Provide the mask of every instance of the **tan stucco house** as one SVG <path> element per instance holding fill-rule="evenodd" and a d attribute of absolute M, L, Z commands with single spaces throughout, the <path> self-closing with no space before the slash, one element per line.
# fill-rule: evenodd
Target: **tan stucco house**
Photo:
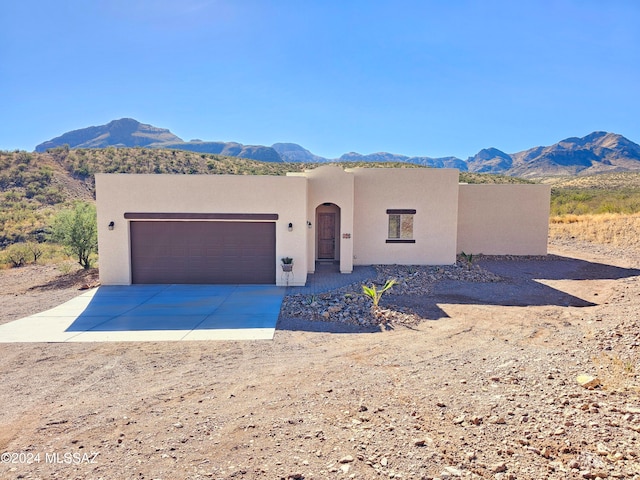
<path fill-rule="evenodd" d="M 457 253 L 536 255 L 546 254 L 550 197 L 550 187 L 545 185 L 460 184 L 456 169 L 386 168 L 361 168 L 343 169 L 337 166 L 323 166 L 312 170 L 280 176 L 119 174 L 96 174 L 96 182 L 101 283 L 105 285 L 141 283 L 259 283 L 305 285 L 308 273 L 314 273 L 316 261 L 335 261 L 343 274 L 350 274 L 354 265 L 385 264 L 435 265 L 455 263 Z M 293 273 L 285 274 L 279 265 L 282 257 L 294 258 Z"/>

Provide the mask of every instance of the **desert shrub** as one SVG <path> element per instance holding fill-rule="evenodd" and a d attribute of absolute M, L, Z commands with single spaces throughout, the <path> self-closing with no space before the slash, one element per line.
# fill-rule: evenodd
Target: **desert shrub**
<path fill-rule="evenodd" d="M 87 163 L 83 161 L 80 161 L 73 169 L 73 173 L 75 176 L 83 178 L 89 176 L 91 173 L 90 169 Z"/>
<path fill-rule="evenodd" d="M 49 187 L 51 188 L 46 189 L 45 194 L 44 192 L 45 203 L 52 205 L 62 203 L 65 199 L 63 192 L 59 188 L 53 187 Z"/>
<path fill-rule="evenodd" d="M 56 161 L 60 163 L 64 162 L 69 154 L 70 148 L 68 144 L 58 147 L 47 149 L 47 153 L 51 154 Z"/>
<path fill-rule="evenodd" d="M 26 189 L 25 192 L 25 197 L 30 199 L 36 196 L 40 190 L 38 186 L 34 184 L 29 184 Z"/>
<path fill-rule="evenodd" d="M 18 202 L 22 196 L 21 195 L 18 191 L 14 190 L 10 190 L 5 193 L 4 198 L 6 202 L 12 202 L 10 203 Z"/>
<path fill-rule="evenodd" d="M 30 251 L 25 243 L 15 243 L 4 250 L 3 255 L 3 263 L 7 264 L 14 268 L 18 268 L 26 265 L 30 256 Z"/>
<path fill-rule="evenodd" d="M 27 165 L 32 162 L 33 156 L 31 153 L 24 151 L 18 151 L 15 156 L 15 159 L 16 163 L 20 164 Z"/>
<path fill-rule="evenodd" d="M 3 190 L 10 186 L 12 181 L 11 178 L 8 174 L 3 174 L 1 175 L 0 176 L 0 190 Z"/>
<path fill-rule="evenodd" d="M 80 202 L 76 204 L 73 210 L 65 210 L 60 212 L 55 218 L 52 227 L 52 236 L 54 240 L 65 246 L 68 254 L 76 257 L 79 264 L 85 269 L 91 268 L 92 264 L 92 257 L 97 251 L 97 228 L 96 209 L 93 204 Z"/>

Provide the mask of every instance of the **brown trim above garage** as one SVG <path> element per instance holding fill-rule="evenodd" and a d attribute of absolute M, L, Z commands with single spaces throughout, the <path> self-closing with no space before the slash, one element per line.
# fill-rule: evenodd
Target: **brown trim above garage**
<path fill-rule="evenodd" d="M 279 214 L 259 214 L 237 213 L 169 213 L 154 212 L 148 213 L 128 212 L 124 214 L 124 219 L 137 220 L 233 220 L 256 221 L 273 221 L 278 220 Z"/>
<path fill-rule="evenodd" d="M 387 209 L 386 212 L 388 214 L 416 214 L 416 210 L 414 209 Z"/>

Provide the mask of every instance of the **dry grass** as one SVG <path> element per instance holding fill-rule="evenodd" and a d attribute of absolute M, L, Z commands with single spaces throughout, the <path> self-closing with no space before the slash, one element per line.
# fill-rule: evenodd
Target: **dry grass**
<path fill-rule="evenodd" d="M 601 381 L 604 389 L 612 391 L 633 391 L 640 392 L 640 387 L 637 383 L 636 371 L 635 366 L 638 362 L 637 354 L 626 358 L 623 358 L 617 354 L 610 354 L 602 353 L 601 355 L 593 359 L 594 363 L 600 370 L 598 377 Z"/>
<path fill-rule="evenodd" d="M 570 238 L 594 243 L 640 250 L 640 213 L 634 214 L 598 214 L 576 215 L 565 215 L 551 217 L 549 234 L 551 240 Z"/>

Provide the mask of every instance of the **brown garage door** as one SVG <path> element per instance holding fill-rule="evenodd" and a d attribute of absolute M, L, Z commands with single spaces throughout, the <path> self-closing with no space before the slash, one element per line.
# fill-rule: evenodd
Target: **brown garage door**
<path fill-rule="evenodd" d="M 216 284 L 242 283 L 251 284 L 275 284 L 275 222 L 222 222 L 190 221 L 136 221 L 130 223 L 132 283 L 145 283 Z"/>

